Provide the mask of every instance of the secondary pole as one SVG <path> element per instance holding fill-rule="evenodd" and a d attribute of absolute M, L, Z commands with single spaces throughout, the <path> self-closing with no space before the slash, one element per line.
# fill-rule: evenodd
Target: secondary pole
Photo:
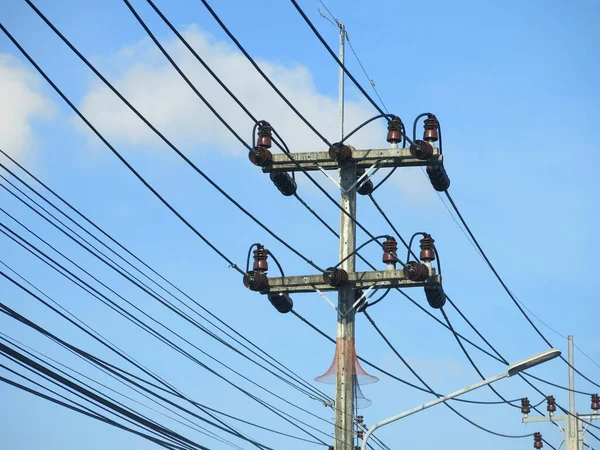
<path fill-rule="evenodd" d="M 569 372 L 569 410 L 570 414 L 568 418 L 568 425 L 566 430 L 568 446 L 568 450 L 579 450 L 579 428 L 575 417 L 576 413 L 575 406 L 574 377 L 574 359 L 573 336 L 569 334 L 568 339 L 568 350 Z"/>
<path fill-rule="evenodd" d="M 351 286 L 344 285 L 339 288 L 338 294 L 337 349 L 338 353 L 336 381 L 335 420 L 335 439 L 334 446 L 336 450 L 353 450 L 354 444 L 354 399 L 355 377 L 354 358 L 355 314 L 352 308 L 354 300 L 354 291 Z M 347 257 L 355 251 L 356 243 L 356 223 L 349 217 L 356 217 L 356 189 L 354 185 L 357 178 L 356 164 L 352 161 L 348 161 L 341 166 L 339 172 L 341 192 L 341 205 L 343 209 L 340 213 L 340 235 L 339 260 L 345 262 L 340 266 L 348 273 L 353 273 L 355 269 L 355 256 Z M 340 66 L 339 85 L 340 129 L 340 141 L 344 135 L 344 72 Z M 345 28 L 343 24 L 338 23 L 340 31 L 340 61 L 344 64 Z"/>

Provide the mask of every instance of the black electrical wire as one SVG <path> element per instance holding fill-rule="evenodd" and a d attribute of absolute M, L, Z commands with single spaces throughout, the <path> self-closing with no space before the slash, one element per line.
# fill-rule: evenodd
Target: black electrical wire
<path fill-rule="evenodd" d="M 357 254 L 357 252 L 370 243 L 379 239 L 387 238 L 390 236 L 386 235 L 381 235 L 369 239 L 362 244 L 358 247 L 352 252 L 344 258 L 341 260 L 334 266 L 332 267 L 336 268 L 340 266 L 346 261 L 350 258 Z M 397 261 L 404 266 L 404 263 L 403 263 L 398 260 Z"/>
<path fill-rule="evenodd" d="M 79 371 L 33 349 L 15 339 L 0 332 L 0 339 L 9 342 L 22 352 L 46 364 L 54 370 L 59 372 L 64 375 L 74 377 L 59 367 L 62 367 L 75 374 L 129 400 L 154 412 L 181 424 L 200 433 L 220 441 L 221 442 L 237 448 L 241 450 L 240 447 L 225 439 L 211 432 L 207 429 L 198 425 L 194 424 L 194 422 L 170 408 L 160 403 L 141 391 L 134 389 L 130 386 L 128 387 L 135 391 L 149 400 L 164 408 L 168 411 L 189 422 L 187 423 L 166 414 L 131 397 L 93 378 L 86 375 Z M 104 372 L 113 378 L 127 386 L 125 383 L 108 372 Z M 100 393 L 99 389 L 93 389 Z M 90 387 L 88 383 L 86 387 Z"/>
<path fill-rule="evenodd" d="M 366 311 L 364 313 L 371 324 L 388 346 L 411 372 L 429 391 L 432 394 L 439 398 L 442 396 L 436 393 L 414 370 L 408 363 L 399 353 L 371 318 Z M 511 435 L 495 432 L 477 424 L 466 417 L 446 402 L 443 403 L 460 417 L 468 422 L 472 425 L 486 432 L 500 437 L 509 438 L 523 438 L 532 436 L 532 433 L 523 435 Z M 502 402 L 507 402 L 504 398 Z"/>
<path fill-rule="evenodd" d="M 193 311 L 220 331 L 240 345 L 262 359 L 273 367 L 281 371 L 297 381 L 307 388 L 313 390 L 317 396 L 322 395 L 325 399 L 329 397 L 303 380 L 295 373 L 288 368 L 273 357 L 219 318 L 151 267 L 116 240 L 93 222 L 29 171 L 1 149 L 0 152 L 47 190 L 78 215 L 141 264 L 180 293 L 186 297 L 201 309 L 263 354 L 263 358 L 255 351 L 237 339 L 217 325 L 196 311 Z M 43 200 L 84 231 L 135 269 L 149 280 L 186 306 L 187 304 L 167 290 L 153 279 L 140 270 L 70 217 L 52 203 L 2 164 L 0 165 L 2 167 Z M 276 363 L 276 365 L 264 358 L 265 356 Z M 277 365 L 283 367 L 283 370 L 279 367 Z"/>
<path fill-rule="evenodd" d="M 343 138 L 339 143 L 341 144 L 357 132 L 370 123 L 377 119 L 382 118 L 386 118 L 390 120 L 395 116 L 392 114 L 383 113 L 385 114 L 380 114 L 370 118 L 359 125 L 349 133 L 343 137 Z"/>
<path fill-rule="evenodd" d="M 448 326 L 451 330 L 464 355 L 465 355 L 471 365 L 477 373 L 483 381 L 486 378 L 481 371 L 477 366 L 465 348 L 461 340 L 456 334 L 448 316 L 444 310 L 444 308 L 439 308 Z M 488 385 L 489 389 L 493 392 L 502 400 L 512 407 L 519 408 L 519 406 L 511 403 L 502 396 L 492 385 Z"/>
<path fill-rule="evenodd" d="M 180 447 L 174 447 L 165 441 L 160 440 L 146 434 L 120 424 L 108 418 L 95 413 L 91 413 L 82 407 L 73 406 L 76 402 L 71 401 L 71 404 L 61 401 L 21 384 L 1 376 L 0 377 L 0 381 L 34 395 L 71 410 L 121 429 L 132 433 L 151 441 L 156 444 L 169 449 L 182 448 Z"/>
<path fill-rule="evenodd" d="M 247 438 L 231 428 L 230 426 L 207 411 L 200 405 L 183 395 L 159 377 L 109 343 L 100 338 L 48 303 L 28 289 L 23 286 L 4 273 L 0 271 L 0 275 L 20 288 L 32 297 L 104 346 L 140 370 L 168 388 L 168 392 L 196 406 L 213 419 L 223 424 L 219 425 L 201 416 L 195 415 L 195 417 L 205 422 L 237 437 L 245 440 L 260 448 L 265 447 Z M 60 343 L 70 349 L 76 348 L 61 340 L 4 305 L 0 303 L 0 307 L 7 314 L 43 334 Z M 77 349 L 79 354 L 90 355 Z"/>
<path fill-rule="evenodd" d="M 324 39 L 296 1 L 297 0 L 290 0 L 310 28 L 332 57 L 343 70 L 344 72 L 365 97 L 375 108 L 380 114 L 386 114 L 384 110 L 372 99 L 356 79 L 345 66 Z M 413 143 L 404 132 L 404 137 L 409 144 Z M 204 3 L 205 3 L 205 0 L 200 0 Z"/>
<path fill-rule="evenodd" d="M 552 348 L 553 346 L 547 338 L 542 333 L 523 309 L 502 278 L 496 270 L 478 242 L 456 205 L 449 192 L 446 189 L 445 193 L 454 210 L 471 238 L 475 244 L 491 270 L 522 315 L 547 345 Z M 565 363 L 586 380 L 595 386 L 600 387 L 599 383 L 595 382 L 583 374 L 577 369 L 569 364 L 569 362 L 561 355 L 560 357 Z"/>
<path fill-rule="evenodd" d="M 9 355 L 49 377 L 104 406 L 134 421 L 151 430 L 159 431 L 167 437 L 172 437 L 183 443 L 202 450 L 211 450 L 206 447 L 196 443 L 177 433 L 162 426 L 156 424 L 152 421 L 131 411 L 130 409 L 122 407 L 118 404 L 87 389 L 34 361 L 2 343 L 0 343 L 0 352 L 6 355 Z"/>
<path fill-rule="evenodd" d="M 111 308 L 131 321 L 136 325 L 144 330 L 184 356 L 222 379 L 240 391 L 240 387 L 236 385 L 216 372 L 176 345 L 171 341 L 158 333 L 154 329 L 130 314 L 129 312 L 120 307 L 105 296 L 96 290 L 63 267 L 61 266 L 42 252 L 36 249 L 40 253 L 50 260 L 55 264 L 75 278 L 80 282 L 84 284 L 87 288 L 92 290 L 93 292 L 83 289 L 104 303 Z M 141 313 L 172 333 L 193 347 L 202 352 L 199 348 L 178 334 L 155 319 L 149 316 L 122 297 L 115 293 L 118 296 L 128 303 Z M 54 311 L 66 318 L 64 315 L 57 311 L 45 302 L 18 283 L 0 271 L 0 274 L 31 295 L 32 295 Z M 282 414 L 286 414 L 274 407 L 243 390 L 241 391 L 268 409 L 272 408 Z M 36 254 L 32 252 L 36 257 L 49 264 Z M 273 412 L 286 420 L 286 419 L 276 412 L 272 410 Z M 7 234 L 4 230 L 0 229 L 3 234 Z M 4 225 L 0 224 L 1 228 L 6 228 Z M 111 290 L 109 287 L 105 286 L 107 289 Z M 10 237 L 17 242 L 11 235 Z M 213 419 L 217 419 L 212 415 Z M 77 282 L 76 284 L 81 287 Z M 303 422 L 298 420 L 300 422 L 304 424 Z M 59 271 L 59 273 L 64 274 Z M 67 320 L 72 321 L 67 318 Z M 23 245 L 19 242 L 20 245 Z"/>
<path fill-rule="evenodd" d="M 383 300 L 389 293 L 392 290 L 390 289 L 386 289 L 384 293 L 377 299 L 372 302 L 369 302 L 367 306 L 367 307 L 371 307 Z"/>
<path fill-rule="evenodd" d="M 260 227 L 287 248 L 317 270 L 323 271 L 320 267 L 302 254 L 283 239 L 277 235 L 228 194 L 203 171 L 186 156 L 152 124 L 106 79 L 40 11 L 30 0 L 24 0 L 54 32 L 105 84 L 124 103 L 168 146 L 214 188 L 229 201 Z M 45 75 L 24 50 L 0 23 L 0 28 L 19 49 L 23 54 L 71 107 L 94 132 L 128 168 L 133 173 L 167 206 L 183 221 L 183 216 L 175 211 L 133 168 L 97 131 L 91 124 L 79 111 L 58 89 L 56 85 Z M 227 261 L 230 265 L 242 274 L 241 269 L 219 251 L 203 236 L 184 219 L 184 222 L 216 252 Z"/>
<path fill-rule="evenodd" d="M 199 329 L 228 347 L 245 358 L 252 362 L 286 383 L 303 393 L 309 395 L 306 390 L 291 383 L 253 359 L 220 338 L 183 312 L 154 291 L 148 288 L 148 286 L 142 283 L 142 287 L 138 282 L 133 280 L 95 254 L 59 227 L 54 224 L 29 205 L 19 198 L 24 203 L 32 209 L 43 218 L 69 237 L 85 249 L 110 267 L 124 277 L 172 311 Z M 73 261 L 69 260 L 65 255 L 59 252 L 52 246 L 38 235 L 30 230 L 20 222 L 1 208 L 0 210 L 36 237 L 62 256 L 74 264 Z M 43 210 L 57 220 L 55 217 L 42 207 Z M 14 195 L 17 196 L 5 187 L 5 186 L 0 185 Z M 30 200 L 31 198 L 19 190 L 23 194 Z M 220 363 L 220 360 L 212 358 L 216 361 Z M 34 201 L 39 208 L 41 206 Z M 85 243 L 90 243 L 84 239 Z M 128 271 L 126 274 L 131 275 Z M 1 174 L 0 178 L 4 178 Z M 65 225 L 59 221 L 63 226 Z M 71 229 L 67 227 L 71 232 Z M 104 257 L 104 254 L 100 252 Z M 111 259 L 110 261 L 114 263 Z"/>
<path fill-rule="evenodd" d="M 184 45 L 218 83 L 243 110 L 255 124 L 253 130 L 254 130 L 259 122 L 243 104 L 227 87 L 184 38 L 151 0 L 147 0 L 148 2 L 166 24 L 176 35 Z M 278 140 L 273 138 L 272 140 L 321 192 L 360 228 L 371 237 L 373 236 L 355 217 L 350 214 L 296 161 L 283 140 L 278 134 L 276 129 L 272 127 L 273 133 L 277 136 Z M 191 82 L 160 43 L 145 23 L 132 7 L 128 4 L 130 10 L 151 39 L 189 86 L 196 92 L 197 90 Z M 251 63 L 263 76 L 277 93 L 280 93 L 276 87 L 261 70 L 253 59 L 241 45 L 212 9 L 208 3 L 203 1 L 204 4 L 214 18 Z M 299 115 L 320 138 L 321 136 L 303 117 Z M 287 99 L 285 99 L 289 106 L 298 114 L 300 114 Z M 304 206 L 308 207 L 302 200 L 301 202 Z M 327 140 L 327 145 L 331 145 Z M 309 211 L 314 213 L 309 207 Z"/>
<path fill-rule="evenodd" d="M 563 390 L 589 396 L 593 394 L 590 393 L 570 388 L 549 381 L 533 375 L 526 373 L 525 372 L 525 376 L 536 380 L 557 388 Z"/>
<path fill-rule="evenodd" d="M 288 414 L 273 406 L 250 393 L 237 385 L 202 362 L 186 351 L 182 349 L 167 338 L 161 335 L 152 328 L 137 319 L 134 323 L 176 351 L 246 395 L 281 418 L 290 423 L 315 439 L 321 441 L 310 433 L 288 419 Z M 95 280 L 147 317 L 189 345 L 248 381 L 260 388 L 268 392 L 270 391 L 257 383 L 253 382 L 243 375 L 223 363 L 216 358 L 212 357 L 202 350 L 197 346 L 170 328 L 145 313 L 107 286 L 98 280 Z M 112 303 L 107 297 L 103 295 L 50 258 L 38 249 L 35 250 L 40 253 L 74 277 L 108 301 Z M 31 295 L 35 295 L 17 282 L 0 271 L 0 274 L 27 292 Z M 0 222 L 1 232 L 17 242 L 14 238 L 6 233 L 3 229 L 7 230 L 21 239 L 23 239 Z M 298 422 L 321 433 L 321 431 L 296 418 L 293 419 Z M 275 394 L 270 392 L 274 396 L 297 408 L 301 408 Z M 322 418 L 304 410 L 306 412 L 322 420 Z M 35 248 L 32 244 L 28 243 L 29 246 Z"/>

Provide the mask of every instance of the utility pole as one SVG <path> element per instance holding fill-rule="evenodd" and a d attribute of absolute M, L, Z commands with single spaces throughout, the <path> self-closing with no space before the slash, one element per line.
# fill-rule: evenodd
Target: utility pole
<path fill-rule="evenodd" d="M 434 115 L 427 113 L 418 117 L 425 117 L 423 140 L 414 141 L 409 148 L 399 148 L 398 144 L 406 137 L 404 124 L 397 116 L 389 116 L 387 140 L 391 147 L 359 150 L 344 143 L 344 70 L 340 67 L 339 90 L 340 141 L 331 145 L 328 151 L 273 154 L 268 150 L 271 146 L 271 125 L 264 121 L 259 122 L 257 146 L 249 154 L 250 161 L 268 174 L 281 193 L 286 196 L 294 195 L 298 186 L 289 172 L 320 171 L 336 184 L 341 193 L 340 202 L 339 263 L 316 275 L 267 277 L 267 251 L 260 243 L 254 253 L 255 262 L 252 270 L 244 275 L 244 286 L 265 295 L 280 313 L 292 312 L 293 304 L 289 294 L 338 291 L 337 307 L 330 302 L 337 312 L 335 423 L 335 441 L 330 450 L 354 450 L 354 417 L 356 385 L 355 313 L 368 302 L 362 290 L 423 287 L 430 306 L 441 309 L 445 301 L 445 295 L 441 286 L 441 277 L 430 262 L 434 260 L 434 240 L 426 233 L 421 241 L 421 262 L 410 262 L 397 270 L 397 243 L 393 237 L 388 236 L 383 244 L 379 243 L 384 252 L 382 260 L 386 263 L 385 270 L 356 272 L 355 262 L 356 242 L 357 193 L 368 196 L 373 190 L 373 183 L 369 177 L 379 169 L 414 166 L 427 166 L 427 172 L 434 189 L 441 192 L 447 189 L 450 182 L 443 166 L 443 160 L 439 148 L 434 146 L 439 136 L 439 125 Z M 343 64 L 345 43 L 347 36 L 344 25 L 337 21 L 340 35 L 339 59 Z M 327 173 L 332 170 L 338 171 L 338 181 Z"/>
<path fill-rule="evenodd" d="M 353 368 L 354 363 L 355 313 L 352 307 L 355 300 L 354 291 L 349 285 L 341 286 L 338 292 L 337 344 L 338 357 L 336 379 L 335 412 L 335 443 L 353 443 L 354 439 L 354 426 L 355 376 Z M 339 166 L 339 181 L 341 193 L 340 203 L 343 209 L 340 213 L 340 228 L 339 261 L 344 261 L 340 267 L 348 273 L 353 273 L 355 269 L 356 225 L 350 217 L 356 217 L 356 183 L 357 178 L 356 165 L 350 163 Z M 341 66 L 339 72 L 339 102 L 340 124 L 340 143 L 344 137 L 344 72 Z M 339 29 L 339 56 L 341 63 L 346 62 L 344 53 L 346 34 L 344 25 L 337 21 Z"/>
<path fill-rule="evenodd" d="M 569 334 L 568 340 L 569 382 L 569 414 L 561 415 L 555 415 L 556 407 L 555 401 L 553 396 L 548 396 L 548 404 L 547 409 L 550 415 L 541 417 L 528 417 L 530 410 L 529 402 L 526 398 L 522 400 L 523 423 L 528 423 L 549 422 L 553 423 L 562 431 L 564 436 L 559 445 L 558 449 L 564 442 L 566 450 L 583 450 L 584 443 L 591 449 L 584 436 L 587 426 L 584 428 L 584 420 L 589 422 L 595 419 L 600 419 L 598 412 L 600 405 L 597 394 L 592 395 L 592 405 L 593 414 L 577 414 L 575 406 L 574 359 L 574 353 L 573 336 Z"/>

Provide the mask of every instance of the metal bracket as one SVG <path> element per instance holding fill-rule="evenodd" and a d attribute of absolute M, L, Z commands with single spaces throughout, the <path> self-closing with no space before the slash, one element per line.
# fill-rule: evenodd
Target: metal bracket
<path fill-rule="evenodd" d="M 431 285 L 441 284 L 441 276 L 436 274 L 423 281 L 412 281 L 407 278 L 402 270 L 385 270 L 381 271 L 354 272 L 348 274 L 348 280 L 345 285 L 349 285 L 355 289 L 375 289 L 401 287 L 421 287 Z M 316 291 L 324 292 L 333 291 L 337 291 L 338 287 L 329 285 L 323 281 L 322 274 L 312 275 L 269 278 L 269 287 L 261 292 L 262 294 L 273 293 L 308 293 Z"/>

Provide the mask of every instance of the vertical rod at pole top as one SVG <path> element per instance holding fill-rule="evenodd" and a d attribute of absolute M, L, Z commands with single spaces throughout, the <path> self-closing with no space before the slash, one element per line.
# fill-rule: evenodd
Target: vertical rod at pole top
<path fill-rule="evenodd" d="M 568 350 L 569 372 L 569 410 L 570 414 L 568 418 L 568 436 L 569 450 L 578 450 L 579 446 L 579 438 L 578 440 L 579 428 L 574 416 L 576 415 L 575 408 L 574 378 L 574 356 L 573 335 L 568 335 Z"/>
<path fill-rule="evenodd" d="M 339 70 L 339 87 L 338 98 L 339 102 L 340 130 L 340 142 L 344 137 L 344 88 L 345 74 L 343 69 L 340 65 Z M 338 22 L 340 33 L 339 60 L 345 65 L 345 43 L 346 35 L 345 26 Z"/>

